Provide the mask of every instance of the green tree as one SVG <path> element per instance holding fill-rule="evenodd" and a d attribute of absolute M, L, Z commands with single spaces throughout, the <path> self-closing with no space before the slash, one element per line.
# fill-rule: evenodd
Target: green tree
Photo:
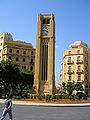
<path fill-rule="evenodd" d="M 0 64 L 0 82 L 4 89 L 5 94 L 6 93 L 8 89 L 9 93 L 11 90 L 12 92 L 15 90 L 15 86 L 18 84 L 16 84 L 18 80 L 19 70 L 19 69 L 18 65 L 11 61 L 7 60 L 8 61 L 1 61 Z"/>
<path fill-rule="evenodd" d="M 34 76 L 33 72 L 32 72 L 28 70 L 21 70 L 19 76 L 18 82 L 17 91 L 18 95 L 23 96 L 21 95 L 25 92 L 29 92 L 29 91 L 33 86 Z"/>
<path fill-rule="evenodd" d="M 72 95 L 74 88 L 74 84 L 72 83 L 67 83 L 65 86 L 65 90 L 67 91 L 69 95 Z"/>
<path fill-rule="evenodd" d="M 82 84 L 83 83 L 76 83 L 75 85 L 75 89 L 78 93 L 78 91 L 83 91 L 84 90 Z"/>

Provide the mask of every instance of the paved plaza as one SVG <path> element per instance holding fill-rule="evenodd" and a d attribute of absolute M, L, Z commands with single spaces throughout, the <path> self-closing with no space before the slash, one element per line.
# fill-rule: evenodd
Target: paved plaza
<path fill-rule="evenodd" d="M 90 107 L 59 107 L 61 106 L 57 107 L 51 107 L 53 106 L 49 107 L 45 106 L 46 107 L 42 106 L 38 106 L 22 105 L 13 105 L 13 120 L 90 120 Z M 0 114 L 1 116 L 3 105 L 3 104 L 0 104 Z M 3 120 L 8 120 L 8 114 L 7 117 Z"/>

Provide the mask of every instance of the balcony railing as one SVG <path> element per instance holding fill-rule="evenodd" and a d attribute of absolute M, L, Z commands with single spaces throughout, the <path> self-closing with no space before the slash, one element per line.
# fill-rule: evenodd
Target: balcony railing
<path fill-rule="evenodd" d="M 67 74 L 74 74 L 74 71 L 72 70 L 68 70 Z"/>
<path fill-rule="evenodd" d="M 82 64 L 84 62 L 82 60 L 78 60 L 77 59 L 76 64 Z"/>
<path fill-rule="evenodd" d="M 82 83 L 82 81 L 81 80 L 77 80 L 77 83 Z"/>
<path fill-rule="evenodd" d="M 77 70 L 77 72 L 75 73 L 79 74 L 83 74 L 84 71 L 82 70 Z"/>
<path fill-rule="evenodd" d="M 69 78 L 68 83 L 72 83 L 74 82 L 70 79 Z"/>
<path fill-rule="evenodd" d="M 73 64 L 74 62 L 75 61 L 69 60 L 68 59 L 67 64 Z"/>

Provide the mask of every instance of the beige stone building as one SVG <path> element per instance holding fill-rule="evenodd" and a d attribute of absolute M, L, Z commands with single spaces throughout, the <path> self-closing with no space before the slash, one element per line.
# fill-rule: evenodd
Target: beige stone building
<path fill-rule="evenodd" d="M 37 93 L 40 94 L 44 93 L 45 94 L 52 94 L 54 92 L 55 88 L 55 24 L 54 15 L 52 14 L 40 14 L 38 17 L 37 27 L 36 40 L 36 47 L 35 64 L 35 70 L 34 83 L 34 87 Z"/>
<path fill-rule="evenodd" d="M 35 57 L 35 50 L 32 45 L 31 43 L 27 43 L 22 41 L 13 41 L 12 35 L 9 33 L 5 33 L 7 32 L 0 34 L 0 61 L 2 60 L 6 60 L 8 59 L 13 61 L 17 63 L 18 64 L 20 69 L 28 69 L 32 71 L 34 71 Z"/>
<path fill-rule="evenodd" d="M 65 50 L 63 56 L 63 58 L 61 66 L 61 71 L 60 75 L 59 88 L 60 86 L 62 90 L 62 82 L 66 83 L 67 84 L 68 82 L 72 82 L 76 83 L 78 82 L 83 84 L 84 88 L 84 92 L 88 94 L 90 94 L 90 49 L 87 44 L 81 41 L 78 41 L 74 42 L 74 44 L 71 44 L 68 49 Z"/>

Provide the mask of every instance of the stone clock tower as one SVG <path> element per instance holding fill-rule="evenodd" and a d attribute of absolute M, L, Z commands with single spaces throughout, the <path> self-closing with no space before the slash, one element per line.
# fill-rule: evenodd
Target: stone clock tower
<path fill-rule="evenodd" d="M 55 87 L 55 24 L 54 15 L 52 14 L 40 14 L 38 17 L 37 27 L 36 40 L 36 48 L 35 65 L 35 70 L 34 83 L 34 87 L 37 94 L 50 94 L 54 93 Z"/>

